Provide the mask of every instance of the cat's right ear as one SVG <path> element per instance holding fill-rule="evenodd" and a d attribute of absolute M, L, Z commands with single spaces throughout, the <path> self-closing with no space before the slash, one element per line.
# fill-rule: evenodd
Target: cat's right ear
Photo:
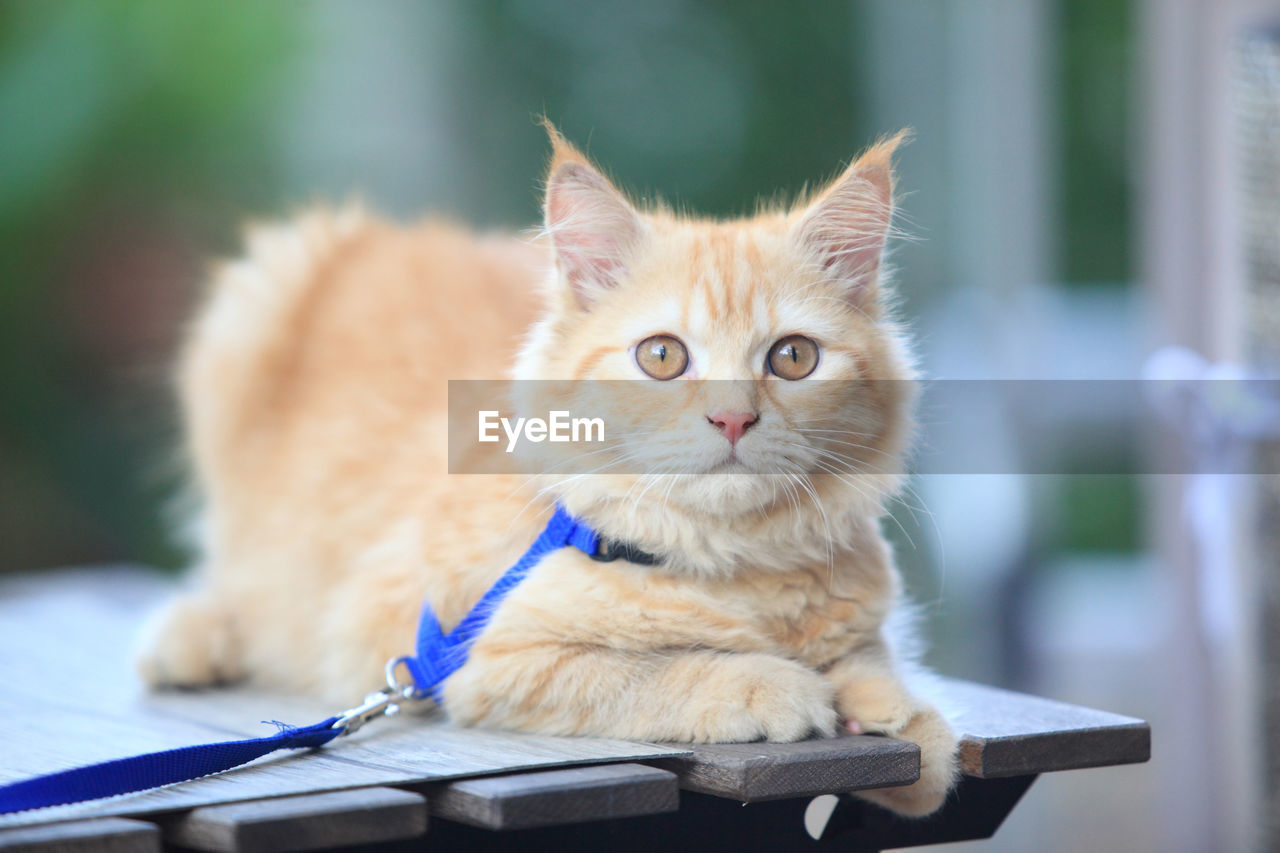
<path fill-rule="evenodd" d="M 547 179 L 544 209 L 546 229 L 552 241 L 557 269 L 582 308 L 587 309 L 605 292 L 620 283 L 631 255 L 645 232 L 644 222 L 625 198 L 591 163 L 548 124 L 547 128 L 553 144 L 553 156 Z"/>

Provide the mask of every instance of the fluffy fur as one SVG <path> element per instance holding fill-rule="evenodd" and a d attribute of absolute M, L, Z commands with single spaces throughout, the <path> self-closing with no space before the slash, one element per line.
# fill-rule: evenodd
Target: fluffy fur
<path fill-rule="evenodd" d="M 157 616 L 140 660 L 143 677 L 152 685 L 199 685 L 245 678 L 349 702 L 380 681 L 382 663 L 411 649 L 418 610 L 427 599 L 449 629 L 537 534 L 556 498 L 603 533 L 666 557 L 659 567 L 593 562 L 571 548 L 549 555 L 500 607 L 463 668 L 446 683 L 443 707 L 456 723 L 565 734 L 680 741 L 796 740 L 841 726 L 913 740 L 922 748 L 920 781 L 863 795 L 903 814 L 924 815 L 939 807 L 954 779 L 955 738 L 939 713 L 908 691 L 882 631 L 900 585 L 878 522 L 896 488 L 910 429 L 911 369 L 901 333 L 885 315 L 881 260 L 893 213 L 891 159 L 898 137 L 873 146 L 825 190 L 793 208 L 717 223 L 633 205 L 553 130 L 544 240 L 484 239 L 436 222 L 405 230 L 352 210 L 312 213 L 290 224 L 252 231 L 247 257 L 222 268 L 181 356 L 180 387 L 192 461 L 205 504 L 201 585 Z M 707 419 L 706 400 L 672 413 L 663 434 L 635 439 L 682 458 L 684 474 L 566 476 L 529 485 L 522 477 L 446 475 L 446 379 L 522 378 L 647 380 L 634 363 L 635 344 L 657 333 L 676 335 L 689 347 L 689 379 L 717 379 L 714 405 L 759 414 L 735 450 Z M 805 334 L 823 349 L 814 376 L 791 383 L 765 374 L 770 345 L 788 334 Z"/>

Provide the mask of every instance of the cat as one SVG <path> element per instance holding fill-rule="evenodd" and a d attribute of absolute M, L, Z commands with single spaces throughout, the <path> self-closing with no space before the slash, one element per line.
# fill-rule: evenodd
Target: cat
<path fill-rule="evenodd" d="M 571 547 L 549 554 L 497 610 L 464 666 L 444 683 L 442 708 L 455 723 L 557 734 L 684 742 L 793 741 L 846 728 L 912 740 L 921 746 L 921 778 L 910 786 L 864 792 L 866 798 L 907 816 L 938 809 L 956 778 L 956 737 L 941 714 L 907 687 L 883 626 L 899 596 L 899 577 L 878 524 L 897 488 L 912 426 L 913 369 L 904 331 L 891 319 L 883 258 L 894 215 L 893 156 L 903 134 L 878 142 L 826 187 L 792 206 L 729 222 L 699 219 L 631 201 L 549 124 L 553 152 L 546 178 L 544 238 L 482 237 L 441 222 L 393 227 L 356 207 L 311 211 L 286 224 L 251 230 L 246 257 L 221 268 L 181 352 L 178 383 L 192 466 L 204 506 L 199 584 L 156 614 L 139 658 L 140 673 L 151 686 L 198 686 L 246 679 L 348 703 L 380 683 L 385 660 L 411 651 L 420 607 L 428 601 L 448 631 L 537 536 L 557 500 L 603 535 L 660 556 L 659 565 L 594 561 Z M 671 477 L 638 499 L 637 475 L 545 477 L 535 491 L 524 477 L 446 474 L 447 379 L 749 379 L 740 395 L 671 415 L 699 437 L 690 464 L 725 458 L 733 471 Z M 787 477 L 761 475 L 750 466 L 790 444 L 802 469 Z M 855 408 L 862 415 L 858 442 L 833 438 L 832 422 Z"/>

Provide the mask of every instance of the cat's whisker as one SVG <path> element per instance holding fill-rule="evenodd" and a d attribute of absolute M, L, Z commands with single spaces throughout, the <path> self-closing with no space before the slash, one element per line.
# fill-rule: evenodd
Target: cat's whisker
<path fill-rule="evenodd" d="M 799 505 L 794 486 L 787 475 L 783 475 L 783 479 L 780 480 L 782 486 L 790 507 L 792 515 L 798 517 L 800 513 Z"/>
<path fill-rule="evenodd" d="M 850 479 L 844 473 L 820 460 L 814 464 L 820 468 L 855 490 L 865 497 L 878 497 Z M 910 545 L 912 549 L 916 550 L 917 546 L 905 527 L 898 518 L 891 513 L 886 513 L 887 517 L 897 526 Z"/>
<path fill-rule="evenodd" d="M 677 479 L 678 475 L 672 475 L 667 478 L 669 480 L 666 492 L 664 493 L 662 501 L 662 511 L 665 515 L 668 509 L 670 496 L 673 489 L 678 480 Z"/>
<path fill-rule="evenodd" d="M 861 432 L 848 429 L 831 429 L 815 427 L 805 427 L 792 425 L 791 428 L 802 432 L 825 433 L 832 433 L 845 435 L 862 438 L 878 438 L 877 434 Z M 804 419 L 795 420 L 795 424 L 814 423 L 823 421 L 838 420 L 838 416 Z"/>
<path fill-rule="evenodd" d="M 896 463 L 900 460 L 899 456 L 880 449 L 854 442 L 848 442 L 826 437 L 819 437 L 819 440 L 828 444 L 835 444 L 846 446 L 876 454 L 884 457 Z M 814 447 L 815 452 L 831 453 L 828 448 Z"/>
<path fill-rule="evenodd" d="M 830 576 L 829 584 L 834 577 L 834 558 L 831 529 L 826 511 L 814 486 L 806 475 L 797 475 L 796 483 L 809 495 L 822 520 L 825 533 L 824 540 L 827 558 L 827 564 Z"/>
<path fill-rule="evenodd" d="M 824 459 L 844 466 L 851 474 L 870 474 L 875 472 L 868 469 L 861 468 L 856 462 L 839 455 L 828 449 L 792 442 L 785 442 L 790 446 L 806 451 L 806 455 L 818 460 Z"/>
<path fill-rule="evenodd" d="M 537 502 L 542 498 L 552 493 L 563 484 L 566 480 L 552 483 L 535 490 L 534 494 L 529 498 L 516 514 L 508 526 L 508 531 L 531 505 Z M 508 493 L 508 498 L 512 497 L 518 492 L 526 488 L 534 481 L 548 475 L 548 471 L 526 476 L 523 481 Z M 609 463 L 585 474 L 590 475 L 600 471 L 612 463 L 633 461 L 633 457 L 625 453 Z"/>
<path fill-rule="evenodd" d="M 865 433 L 842 429 L 831 429 L 812 427 L 793 427 L 796 431 L 804 433 L 811 433 L 824 435 L 828 434 L 841 435 L 863 438 L 878 438 L 878 435 L 871 433 Z M 866 445 L 856 445 L 864 447 Z"/>
<path fill-rule="evenodd" d="M 641 502 L 650 488 L 661 480 L 663 476 L 671 476 L 664 473 L 660 473 L 645 475 L 649 482 L 640 492 L 636 497 L 633 502 L 634 507 L 638 510 Z"/>
<path fill-rule="evenodd" d="M 635 480 L 628 488 L 621 498 L 621 503 L 625 504 L 638 486 L 648 480 L 654 475 L 650 473 L 646 473 L 635 479 Z"/>
<path fill-rule="evenodd" d="M 638 457 L 633 454 L 625 454 L 610 460 L 604 464 L 588 471 L 570 475 L 544 486 L 537 491 L 538 497 L 553 493 L 567 484 L 575 482 L 587 477 L 599 475 L 612 465 L 634 462 Z M 536 478 L 547 475 L 532 475 Z"/>
<path fill-rule="evenodd" d="M 534 494 L 529 498 L 515 515 L 508 526 L 508 530 L 518 521 L 529 507 L 550 493 L 564 481 L 557 482 L 535 490 Z M 549 475 L 556 466 L 552 466 L 546 471 L 528 475 L 506 495 L 509 500 L 519 492 L 527 488 L 536 480 Z M 591 474 L 602 470 L 610 464 L 633 461 L 635 457 L 625 450 L 619 457 L 587 474 Z M 565 460 L 563 464 L 577 460 L 600 451 L 593 451 L 588 454 L 582 454 L 569 460 Z"/>
<path fill-rule="evenodd" d="M 908 483 L 903 483 L 901 489 L 917 500 L 918 506 L 912 506 L 900 495 L 894 495 L 893 500 L 907 507 L 915 520 L 915 510 L 923 512 L 930 521 L 938 549 L 937 561 L 938 565 L 939 585 L 937 600 L 940 602 L 945 596 L 946 570 L 947 566 L 945 542 L 936 518 L 935 514 L 925 506 L 923 499 L 915 489 Z"/>

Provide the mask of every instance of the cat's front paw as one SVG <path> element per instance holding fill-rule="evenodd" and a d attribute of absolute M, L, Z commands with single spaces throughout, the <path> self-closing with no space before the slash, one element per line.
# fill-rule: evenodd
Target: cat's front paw
<path fill-rule="evenodd" d="M 941 807 L 954 784 L 958 773 L 957 752 L 957 738 L 947 721 L 933 708 L 925 707 L 913 714 L 908 722 L 893 736 L 917 744 L 920 748 L 921 762 L 919 779 L 910 785 L 859 792 L 858 796 L 905 816 L 922 817 L 931 814 Z"/>
<path fill-rule="evenodd" d="M 813 735 L 832 736 L 838 721 L 832 685 L 816 673 L 792 661 L 766 655 L 741 654 L 724 656 L 716 670 L 693 688 L 691 713 L 692 728 L 687 739 L 697 742 L 747 742 L 761 739 L 779 742 L 799 741 Z"/>
<path fill-rule="evenodd" d="M 842 687 L 837 691 L 836 705 L 850 732 L 857 733 L 873 733 L 894 736 L 909 724 L 916 710 L 916 702 L 897 680 L 889 677 L 874 676 L 859 679 Z"/>
<path fill-rule="evenodd" d="M 209 598 L 198 595 L 183 595 L 170 602 L 153 616 L 143 630 L 135 660 L 137 672 L 148 686 L 196 687 L 238 680 L 243 674 L 241 655 L 229 616 L 220 605 Z"/>

